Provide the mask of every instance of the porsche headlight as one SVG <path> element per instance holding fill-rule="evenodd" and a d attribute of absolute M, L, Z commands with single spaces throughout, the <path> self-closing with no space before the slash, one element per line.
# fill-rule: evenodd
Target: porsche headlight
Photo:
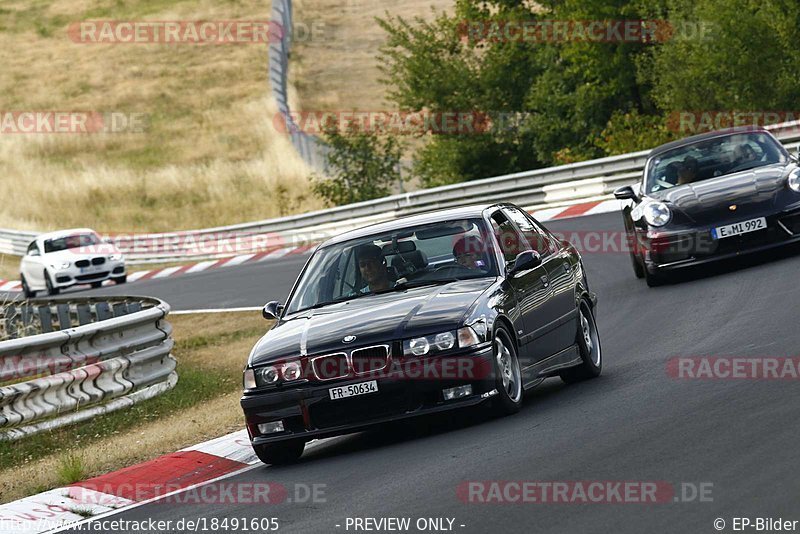
<path fill-rule="evenodd" d="M 800 193 L 800 167 L 791 172 L 788 177 L 787 182 L 788 187 L 795 192 Z"/>
<path fill-rule="evenodd" d="M 660 227 L 666 225 L 671 219 L 672 214 L 668 206 L 662 202 L 654 202 L 645 206 L 643 209 L 644 218 L 649 225 L 656 227 Z"/>

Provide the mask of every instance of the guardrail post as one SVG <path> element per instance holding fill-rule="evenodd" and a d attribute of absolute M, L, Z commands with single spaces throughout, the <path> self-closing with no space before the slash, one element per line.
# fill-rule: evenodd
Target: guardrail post
<path fill-rule="evenodd" d="M 68 329 L 72 327 L 70 308 L 69 304 L 57 304 L 57 314 L 59 325 L 59 330 L 64 330 Z"/>
<path fill-rule="evenodd" d="M 92 315 L 88 304 L 77 304 L 76 309 L 79 325 L 84 325 L 92 323 Z"/>

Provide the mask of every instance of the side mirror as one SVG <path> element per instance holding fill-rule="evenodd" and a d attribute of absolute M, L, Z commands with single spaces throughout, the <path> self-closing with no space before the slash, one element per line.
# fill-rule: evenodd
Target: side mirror
<path fill-rule="evenodd" d="M 531 250 L 527 250 L 518 254 L 509 272 L 512 275 L 522 271 L 529 270 L 537 267 L 543 263 L 538 252 Z"/>
<path fill-rule="evenodd" d="M 633 200 L 638 201 L 638 197 L 631 186 L 627 185 L 619 188 L 614 191 L 614 195 L 616 199 L 621 200 L 625 200 L 629 199 Z"/>
<path fill-rule="evenodd" d="M 284 309 L 284 305 L 276 301 L 271 301 L 264 306 L 262 310 L 262 315 L 265 319 L 270 320 L 276 320 L 280 316 Z"/>

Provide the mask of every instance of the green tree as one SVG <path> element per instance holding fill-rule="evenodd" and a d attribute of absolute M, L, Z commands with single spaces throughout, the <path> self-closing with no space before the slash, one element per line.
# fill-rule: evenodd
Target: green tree
<path fill-rule="evenodd" d="M 328 155 L 326 176 L 312 175 L 313 191 L 332 205 L 341 205 L 383 197 L 389 194 L 393 185 L 401 181 L 400 162 L 403 146 L 395 137 L 389 136 L 382 137 L 370 132 L 360 131 L 353 123 L 347 131 L 343 132 L 333 129 L 327 131 L 326 138 L 330 151 Z"/>

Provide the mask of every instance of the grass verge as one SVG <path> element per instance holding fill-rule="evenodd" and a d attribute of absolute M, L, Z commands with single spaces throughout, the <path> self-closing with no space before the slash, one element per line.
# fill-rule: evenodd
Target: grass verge
<path fill-rule="evenodd" d="M 249 313 L 174 316 L 169 319 L 173 326 L 176 343 L 173 354 L 178 361 L 179 382 L 174 389 L 160 396 L 127 409 L 97 417 L 86 422 L 13 442 L 0 442 L 0 504 L 9 501 L 135 464 L 243 428 L 243 419 L 238 402 L 241 392 L 241 372 L 252 345 L 269 327 L 259 313 Z"/>

